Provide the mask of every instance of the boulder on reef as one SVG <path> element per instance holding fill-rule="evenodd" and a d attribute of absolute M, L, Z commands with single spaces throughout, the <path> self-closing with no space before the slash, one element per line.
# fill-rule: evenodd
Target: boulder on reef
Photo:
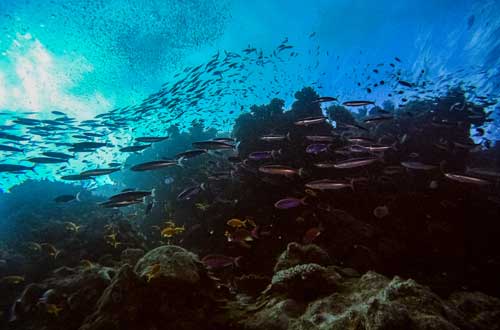
<path fill-rule="evenodd" d="M 287 249 L 279 256 L 276 264 L 274 268 L 275 272 L 286 269 L 290 268 L 290 267 L 302 264 L 311 264 L 309 263 L 317 264 L 323 266 L 327 266 L 331 264 L 329 256 L 325 251 L 316 245 L 312 244 L 306 245 L 302 245 L 294 242 L 287 244 Z"/>
<path fill-rule="evenodd" d="M 121 252 L 121 261 L 128 264 L 133 267 L 144 255 L 145 254 L 144 250 L 135 248 L 127 248 Z"/>
<path fill-rule="evenodd" d="M 238 323 L 243 329 L 250 330 L 271 329 L 276 330 L 327 329 L 331 330 L 342 329 L 412 329 L 416 330 L 441 329 L 500 329 L 500 299 L 477 292 L 455 292 L 447 299 L 443 299 L 426 287 L 410 279 L 405 280 L 396 276 L 392 280 L 380 274 L 370 271 L 361 276 L 348 276 L 353 270 L 342 272 L 340 267 L 333 266 L 327 267 L 312 263 L 306 264 L 293 262 L 289 268 L 282 270 L 289 248 L 300 250 L 298 244 L 292 243 L 279 259 L 276 272 L 269 287 L 256 301 L 255 305 L 248 307 L 248 311 Z M 303 295 L 313 291 L 315 295 Z"/>
<path fill-rule="evenodd" d="M 199 284 L 203 277 L 207 278 L 206 270 L 203 264 L 201 263 L 196 255 L 180 247 L 172 245 L 164 245 L 150 251 L 139 260 L 135 266 L 134 271 L 141 277 L 150 277 L 160 278 L 193 284 Z M 156 272 L 153 268 L 159 268 Z M 154 272 L 157 274 L 152 274 Z"/>
<path fill-rule="evenodd" d="M 172 328 L 179 329 L 193 329 L 210 323 L 210 317 L 214 312 L 216 305 L 212 296 L 214 286 L 208 275 L 206 270 L 196 255 L 178 246 L 167 245 L 156 248 L 150 251 L 139 260 L 133 270 L 129 264 L 124 264 L 111 283 L 106 289 L 97 303 L 97 307 L 93 314 L 87 318 L 80 330 L 109 330 L 118 329 L 123 330 Z"/>

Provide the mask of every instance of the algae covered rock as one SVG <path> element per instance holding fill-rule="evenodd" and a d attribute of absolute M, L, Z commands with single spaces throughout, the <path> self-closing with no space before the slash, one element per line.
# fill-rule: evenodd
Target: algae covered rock
<path fill-rule="evenodd" d="M 270 285 L 257 300 L 253 307 L 249 307 L 249 312 L 238 323 L 245 330 L 271 329 L 276 330 L 295 330 L 326 329 L 330 330 L 361 329 L 379 330 L 396 329 L 431 330 L 435 329 L 464 330 L 500 329 L 500 300 L 478 292 L 455 292 L 447 299 L 442 298 L 425 286 L 419 284 L 411 279 L 403 279 L 397 276 L 392 279 L 372 271 L 367 272 L 361 276 L 353 269 L 322 265 L 303 261 L 314 259 L 329 263 L 328 254 L 315 245 L 302 246 L 296 243 L 290 243 L 279 259 Z"/>
<path fill-rule="evenodd" d="M 447 300 L 441 298 L 425 286 L 421 285 L 410 279 L 405 280 L 396 276 L 391 280 L 384 276 L 373 272 L 368 272 L 359 278 L 337 278 L 337 287 L 334 293 L 320 297 L 303 307 L 303 310 L 295 309 L 295 313 L 284 313 L 282 305 L 290 305 L 290 301 L 298 302 L 287 296 L 274 296 L 259 311 L 240 323 L 246 329 L 263 329 L 262 324 L 267 329 L 327 329 L 331 330 L 350 329 L 413 329 L 417 330 L 440 329 L 500 329 L 500 300 L 477 292 L 463 292 L 455 293 Z M 308 267 L 311 274 L 322 272 L 320 265 L 312 266 L 301 265 L 277 273 L 280 283 L 285 283 L 284 278 L 292 278 L 290 270 Z"/>
<path fill-rule="evenodd" d="M 169 280 L 174 280 L 194 284 L 199 283 L 202 277 L 206 277 L 206 272 L 205 268 L 196 255 L 180 247 L 172 245 L 164 245 L 150 251 L 139 260 L 135 266 L 134 271 L 142 278 L 152 279 L 153 278 L 161 278 Z"/>
<path fill-rule="evenodd" d="M 173 328 L 178 329 L 194 329 L 210 323 L 210 317 L 214 312 L 216 305 L 212 296 L 214 286 L 209 278 L 203 265 L 199 261 L 197 256 L 178 246 L 168 245 L 156 248 L 150 251 L 139 260 L 133 269 L 128 263 L 123 265 L 111 283 L 104 291 L 96 306 L 94 313 L 87 318 L 80 330 L 108 330 L 165 329 Z"/>
<path fill-rule="evenodd" d="M 274 271 L 277 272 L 297 265 L 314 263 L 323 266 L 327 266 L 331 264 L 330 258 L 328 254 L 322 249 L 316 245 L 312 244 L 307 245 L 303 245 L 293 242 L 288 244 L 287 249 L 280 255 L 274 268 Z"/>
<path fill-rule="evenodd" d="M 290 297 L 307 300 L 323 294 L 330 293 L 335 287 L 336 282 L 341 276 L 335 273 L 334 273 L 333 268 L 329 273 L 326 268 L 319 265 L 311 263 L 312 264 L 303 264 L 279 271 L 273 276 L 268 292 L 276 293 L 277 292 L 283 293 Z"/>
<path fill-rule="evenodd" d="M 138 261 L 143 257 L 145 253 L 144 250 L 140 249 L 131 248 L 127 248 L 121 252 L 121 261 L 128 264 L 132 266 L 135 266 Z"/>

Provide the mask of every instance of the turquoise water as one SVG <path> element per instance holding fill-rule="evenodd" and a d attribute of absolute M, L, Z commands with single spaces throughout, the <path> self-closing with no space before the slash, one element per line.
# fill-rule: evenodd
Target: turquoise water
<path fill-rule="evenodd" d="M 500 82 L 500 0 L 376 0 L 0 0 L 0 329 L 83 329 L 104 330 L 173 329 L 179 330 L 342 329 L 497 329 L 500 291 L 500 173 L 499 114 Z"/>
<path fill-rule="evenodd" d="M 372 87 L 379 80 L 394 81 L 395 70 L 390 70 L 389 63 L 397 63 L 402 78 L 414 82 L 428 80 L 436 82 L 429 94 L 438 95 L 453 85 L 475 86 L 470 95 L 486 95 L 494 101 L 498 93 L 499 69 L 500 4 L 496 1 L 312 1 L 213 1 L 17 1 L 3 0 L 0 6 L 0 125 L 10 125 L 15 117 L 50 119 L 57 117 L 51 111 L 61 111 L 78 121 L 88 120 L 114 109 L 138 105 L 150 95 L 166 90 L 184 77 L 187 69 L 206 64 L 216 57 L 221 61 L 230 54 L 245 57 L 232 57 L 236 65 L 217 75 L 210 72 L 198 77 L 201 82 L 208 81 L 196 96 L 164 94 L 162 100 L 173 100 L 171 109 L 158 104 L 139 121 L 129 112 L 117 114 L 128 124 L 119 128 L 101 127 L 97 130 L 107 136 L 107 142 L 115 146 L 125 145 L 127 140 L 154 131 L 165 131 L 165 122 L 180 125 L 181 130 L 189 128 L 193 121 L 203 120 L 206 126 L 228 133 L 236 118 L 253 104 L 261 104 L 274 97 L 283 98 L 289 108 L 296 91 L 305 86 L 312 86 L 322 95 L 330 95 L 343 99 L 369 99 L 381 103 L 389 98 L 396 102 L 409 95 L 387 97 L 393 85 Z M 60 176 L 95 167 L 103 167 L 111 161 L 122 162 L 128 157 L 113 148 L 102 148 L 95 153 L 77 155 L 65 169 L 50 165 L 38 165 L 35 171 L 22 174 L 0 173 L 0 189 L 6 190 L 28 179 L 59 180 Z M 11 134 L 26 135 L 31 139 L 18 144 L 25 154 L 2 152 L 3 162 L 30 165 L 25 159 L 39 155 L 41 150 L 66 151 L 38 135 L 28 132 L 29 126 L 18 125 L 1 130 Z M 490 122 L 488 137 L 497 136 L 497 122 Z M 79 142 L 70 134 L 62 134 L 61 139 L 68 143 Z M 276 53 L 277 47 L 284 42 L 293 47 Z M 187 81 L 180 89 L 189 90 L 191 82 Z M 241 51 L 248 48 L 256 48 L 248 54 Z M 97 181 L 111 183 L 108 177 Z"/>

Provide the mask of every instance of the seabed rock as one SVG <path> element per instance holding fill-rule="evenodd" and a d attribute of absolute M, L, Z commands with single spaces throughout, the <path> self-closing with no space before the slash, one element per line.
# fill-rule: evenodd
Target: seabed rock
<path fill-rule="evenodd" d="M 187 330 L 333 330 L 339 329 L 374 330 L 397 329 L 422 330 L 483 330 L 500 329 L 500 299 L 477 292 L 455 292 L 445 299 L 411 279 L 403 279 L 397 276 L 392 279 L 372 271 L 360 275 L 354 270 L 330 265 L 328 255 L 317 246 L 291 243 L 278 260 L 276 270 L 267 288 L 258 295 L 220 295 L 213 280 L 196 255 L 178 246 L 165 245 L 148 252 L 132 267 L 127 261 L 118 269 L 95 264 L 74 268 L 62 267 L 54 271 L 51 277 L 38 284 L 29 284 L 13 306 L 15 319 L 10 328 L 28 330 L 75 330 L 160 330 L 164 329 Z M 265 277 L 240 276 L 253 293 L 265 282 Z M 61 310 L 54 315 L 48 312 L 48 305 L 58 306 Z"/>
<path fill-rule="evenodd" d="M 198 260 L 197 256 L 178 246 L 166 245 L 157 248 L 149 252 L 138 261 L 133 270 L 127 263 L 122 267 L 110 285 L 106 289 L 97 303 L 97 307 L 93 314 L 87 318 L 80 330 L 112 330 L 167 329 L 204 329 L 213 313 L 216 306 L 211 296 L 214 287 L 202 263 Z"/>
<path fill-rule="evenodd" d="M 323 266 L 327 266 L 331 264 L 330 258 L 328 254 L 322 249 L 316 245 L 313 244 L 303 245 L 293 242 L 288 244 L 287 248 L 279 257 L 274 269 L 275 272 L 286 269 L 290 268 L 290 267 L 302 264 L 317 264 Z"/>
<path fill-rule="evenodd" d="M 249 312 L 239 321 L 239 325 L 245 330 L 324 330 L 366 329 L 374 330 L 397 329 L 425 330 L 444 329 L 457 330 L 500 329 L 500 300 L 478 292 L 456 292 L 447 299 L 442 299 L 428 288 L 410 279 L 405 280 L 396 276 L 392 280 L 371 270 L 360 277 L 353 276 L 353 270 L 342 271 L 341 268 L 333 266 L 327 267 L 312 263 L 291 266 L 284 270 L 278 266 L 271 284 L 258 299 L 256 303 L 248 308 Z M 285 252 L 276 264 L 283 265 Z M 292 250 L 304 251 L 304 248 L 293 246 Z"/>
<path fill-rule="evenodd" d="M 133 267 L 144 255 L 145 254 L 144 250 L 140 249 L 128 248 L 121 252 L 121 261 L 128 264 Z"/>

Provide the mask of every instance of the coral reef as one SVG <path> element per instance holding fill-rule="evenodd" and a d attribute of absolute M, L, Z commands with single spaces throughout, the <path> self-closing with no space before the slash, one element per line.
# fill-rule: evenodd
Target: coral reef
<path fill-rule="evenodd" d="M 500 329 L 500 299 L 487 296 L 479 292 L 455 292 L 447 299 L 440 298 L 427 287 L 421 285 L 410 279 L 405 280 L 396 276 L 392 280 L 380 274 L 371 271 L 357 278 L 343 276 L 333 269 L 339 270 L 338 266 L 325 268 L 316 264 L 301 264 L 275 273 L 271 286 L 282 290 L 268 290 L 264 293 L 272 297 L 261 298 L 256 313 L 248 313 L 246 318 L 239 322 L 244 329 L 295 329 L 423 329 Z M 312 289 L 318 290 L 313 300 L 307 294 Z M 328 281 L 336 285 L 328 285 Z M 304 292 L 305 285 L 309 286 Z"/>
<path fill-rule="evenodd" d="M 325 251 L 316 245 L 313 244 L 303 245 L 293 242 L 288 244 L 286 249 L 279 257 L 274 268 L 275 273 L 276 272 L 290 268 L 290 267 L 302 264 L 317 264 L 323 266 L 327 266 L 331 264 L 329 256 Z"/>

